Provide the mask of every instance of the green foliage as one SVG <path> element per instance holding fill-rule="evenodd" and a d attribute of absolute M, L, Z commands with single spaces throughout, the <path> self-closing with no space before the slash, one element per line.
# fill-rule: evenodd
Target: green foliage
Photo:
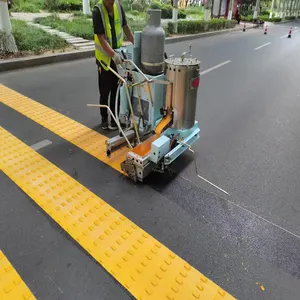
<path fill-rule="evenodd" d="M 136 1 L 132 3 L 132 9 L 139 12 L 143 12 L 144 8 L 140 2 Z"/>
<path fill-rule="evenodd" d="M 44 5 L 44 1 L 42 0 L 33 0 L 29 1 L 23 0 L 14 0 L 12 4 L 12 8 L 11 10 L 15 12 L 25 12 L 36 13 L 40 11 L 43 7 Z"/>
<path fill-rule="evenodd" d="M 264 15 L 260 15 L 259 18 L 260 19 L 264 21 L 270 21 L 271 23 L 271 19 L 269 19 L 269 16 Z"/>
<path fill-rule="evenodd" d="M 179 10 L 178 13 L 178 19 L 185 19 L 187 15 L 184 10 Z"/>
<path fill-rule="evenodd" d="M 184 12 L 189 15 L 203 15 L 202 7 L 200 6 L 191 6 L 189 7 L 184 9 Z"/>
<path fill-rule="evenodd" d="M 160 2 L 154 1 L 153 1 L 150 6 L 151 9 L 161 9 L 162 6 Z"/>
<path fill-rule="evenodd" d="M 241 21 L 248 22 L 253 22 L 253 16 L 241 16 Z"/>
<path fill-rule="evenodd" d="M 136 16 L 141 17 L 145 15 L 143 14 L 139 11 L 135 10 L 132 10 L 132 12 L 131 10 L 129 14 L 128 12 L 128 16 L 133 15 L 131 16 Z"/>
<path fill-rule="evenodd" d="M 281 22 L 282 20 L 283 19 L 278 17 L 270 18 L 268 17 L 270 16 L 259 16 L 259 19 L 270 22 Z"/>
<path fill-rule="evenodd" d="M 297 18 L 294 16 L 286 16 L 285 19 L 288 20 L 294 20 Z"/>
<path fill-rule="evenodd" d="M 171 19 L 172 17 L 172 6 L 170 5 L 163 5 L 161 8 L 161 13 L 162 19 Z"/>
<path fill-rule="evenodd" d="M 55 15 L 53 15 L 48 17 L 35 19 L 35 22 L 46 26 L 49 26 L 60 31 L 69 33 L 70 34 L 77 37 L 81 37 L 85 39 L 93 40 L 93 28 L 91 20 L 85 17 L 79 17 L 75 18 L 72 20 L 62 20 L 58 17 Z"/>
<path fill-rule="evenodd" d="M 162 5 L 161 8 L 162 14 L 161 12 L 162 19 L 172 19 L 172 6 L 170 5 Z M 186 17 L 186 13 L 182 10 L 178 10 L 178 19 L 185 19 Z"/>
<path fill-rule="evenodd" d="M 270 19 L 269 16 L 270 15 L 260 15 L 258 19 L 265 21 L 272 22 L 281 22 L 282 20 L 282 18 L 276 17 Z M 241 21 L 252 22 L 253 22 L 253 16 L 241 16 Z"/>
<path fill-rule="evenodd" d="M 123 0 L 122 3 L 123 8 L 126 12 L 131 10 L 131 6 L 133 2 L 132 0 Z M 91 0 L 94 1 L 99 1 L 97 0 Z"/>
<path fill-rule="evenodd" d="M 29 26 L 26 22 L 12 19 L 13 34 L 15 38 L 17 46 L 19 51 L 28 51 L 33 52 L 37 54 L 43 52 L 47 50 L 62 49 L 66 47 L 67 43 L 61 38 L 55 35 L 51 35 L 42 30 L 32 26 Z"/>
<path fill-rule="evenodd" d="M 93 32 L 93 26 L 91 20 L 85 17 L 74 17 L 73 20 L 61 20 L 57 15 L 53 15 L 48 17 L 40 18 L 35 19 L 35 22 L 47 26 L 49 26 L 60 31 L 65 32 L 78 37 L 82 37 L 86 39 L 93 40 L 94 37 Z M 133 32 L 136 31 L 141 31 L 147 25 L 146 20 L 136 20 L 138 19 L 133 20 L 129 18 L 127 18 L 128 24 Z M 165 32 L 167 30 L 165 27 Z M 166 33 L 167 36 L 167 31 Z"/>
<path fill-rule="evenodd" d="M 143 29 L 147 24 L 145 21 L 141 22 L 135 21 L 131 22 L 129 22 L 130 30 L 131 28 L 132 32 L 138 31 L 142 31 Z"/>
<path fill-rule="evenodd" d="M 270 10 L 263 10 L 260 12 L 260 16 L 264 16 L 269 17 L 270 12 L 268 11 Z"/>
<path fill-rule="evenodd" d="M 73 14 L 74 17 L 83 17 L 84 16 L 83 11 L 79 10 L 81 11 L 74 11 Z"/>
<path fill-rule="evenodd" d="M 82 0 L 58 0 L 58 10 L 61 11 L 72 11 L 81 10 L 82 8 Z"/>
<path fill-rule="evenodd" d="M 90 5 L 92 9 L 99 1 L 100 0 L 90 0 Z"/>
<path fill-rule="evenodd" d="M 206 21 L 199 20 L 193 21 L 179 21 L 178 24 L 178 33 L 181 34 L 192 34 L 204 32 L 209 31 L 213 31 L 225 29 L 229 28 L 233 28 L 236 24 L 237 22 L 234 20 L 216 19 L 212 19 L 214 20 Z M 168 26 L 168 31 L 170 34 L 174 33 L 173 30 L 173 23 L 169 21 Z"/>
<path fill-rule="evenodd" d="M 58 0 L 44 0 L 45 2 L 44 1 L 44 6 L 47 10 L 52 11 L 54 11 L 58 9 Z"/>
<path fill-rule="evenodd" d="M 80 0 L 44 0 L 45 2 L 45 4 L 44 5 L 47 10 L 52 11 L 59 11 L 63 12 L 70 11 L 80 11 L 82 8 L 82 1 Z"/>

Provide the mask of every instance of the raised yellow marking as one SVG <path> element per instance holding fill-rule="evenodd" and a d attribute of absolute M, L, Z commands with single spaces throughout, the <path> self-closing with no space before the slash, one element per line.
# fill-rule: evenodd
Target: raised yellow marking
<path fill-rule="evenodd" d="M 1 250 L 0 251 L 0 300 L 31 300 L 36 299 L 30 291 L 19 275 L 10 263 Z"/>
<path fill-rule="evenodd" d="M 235 299 L 166 247 L 90 191 L 29 147 L 0 127 L 0 166 L 4 173 L 10 178 L 42 208 L 113 276 L 137 299 L 181 299 Z"/>
<path fill-rule="evenodd" d="M 106 146 L 105 142 L 107 137 L 73 120 L 54 110 L 35 101 L 0 84 L 0 102 L 8 106 L 51 131 L 81 149 L 124 174 L 120 165 L 125 159 L 126 153 L 128 152 L 128 148 L 124 147 L 118 150 L 114 151 L 109 159 L 106 155 Z"/>

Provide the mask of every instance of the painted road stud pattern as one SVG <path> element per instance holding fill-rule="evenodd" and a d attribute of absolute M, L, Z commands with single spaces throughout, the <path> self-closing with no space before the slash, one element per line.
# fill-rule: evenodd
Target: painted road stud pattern
<path fill-rule="evenodd" d="M 5 256 L 3 252 L 0 249 L 0 300 L 32 300 L 36 299 L 31 292 L 24 282 Z"/>
<path fill-rule="evenodd" d="M 12 180 L 26 193 L 88 252 L 117 280 L 137 299 L 181 299 L 220 299 L 225 300 L 234 298 L 147 233 L 71 177 L 1 127 L 0 128 L 0 166 L 3 172 Z"/>
<path fill-rule="evenodd" d="M 125 160 L 126 153 L 128 152 L 128 148 L 124 147 L 113 152 L 109 159 L 106 155 L 106 137 L 91 129 L 71 119 L 56 111 L 6 87 L 0 84 L 0 102 L 8 106 L 51 131 L 81 149 L 117 170 L 123 174 L 120 164 Z"/>

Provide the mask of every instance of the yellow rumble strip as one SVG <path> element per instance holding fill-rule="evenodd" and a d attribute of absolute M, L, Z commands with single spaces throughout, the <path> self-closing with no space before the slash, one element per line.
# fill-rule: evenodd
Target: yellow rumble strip
<path fill-rule="evenodd" d="M 109 159 L 106 155 L 106 137 L 93 130 L 54 110 L 20 94 L 0 84 L 0 102 L 8 106 L 44 127 L 93 156 L 122 173 L 125 174 L 121 169 L 120 164 L 125 160 L 125 156 L 128 151 L 127 146 L 113 152 Z"/>
<path fill-rule="evenodd" d="M 0 249 L 0 300 L 32 300 L 36 299 L 13 267 Z"/>
<path fill-rule="evenodd" d="M 12 180 L 25 192 L 87 251 L 117 280 L 137 299 L 177 299 L 181 300 L 196 299 L 235 299 L 187 263 L 120 213 L 64 172 L 1 127 L 0 128 L 0 166 L 4 173 Z"/>

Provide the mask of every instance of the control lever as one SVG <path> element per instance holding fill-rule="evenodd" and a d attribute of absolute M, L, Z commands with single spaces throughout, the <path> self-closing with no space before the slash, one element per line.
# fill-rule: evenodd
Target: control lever
<path fill-rule="evenodd" d="M 124 50 L 121 50 L 122 55 L 125 60 L 127 59 L 127 55 L 125 54 Z"/>

